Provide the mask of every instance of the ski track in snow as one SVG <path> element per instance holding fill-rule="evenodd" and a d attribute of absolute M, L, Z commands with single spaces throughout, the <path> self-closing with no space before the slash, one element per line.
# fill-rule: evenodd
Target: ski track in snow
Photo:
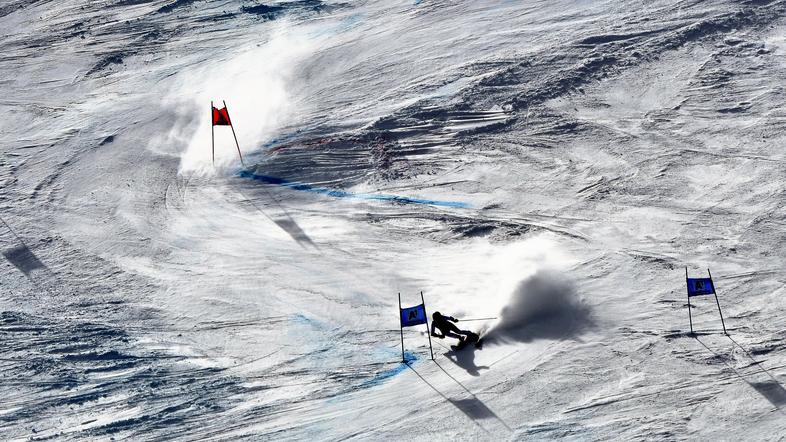
<path fill-rule="evenodd" d="M 2 108 L 0 127 L 0 394 L 0 440 L 86 439 L 178 440 L 389 440 L 639 440 L 783 440 L 786 428 L 786 319 L 783 302 L 785 129 L 786 1 L 326 1 L 254 2 L 194 0 L 7 1 L 0 5 Z M 423 326 L 404 330 L 408 364 L 402 364 L 397 315 L 399 291 L 405 306 L 418 304 L 421 289 L 429 307 L 461 317 L 498 315 L 543 269 L 567 288 L 575 309 L 524 303 L 527 332 L 508 333 L 478 351 L 452 352 L 447 341 L 433 340 L 435 361 L 430 360 Z M 696 277 L 712 269 L 730 336 L 722 335 L 716 307 L 710 298 L 692 300 L 695 337 L 687 333 L 684 266 Z M 207 102 L 227 100 L 246 163 L 241 170 L 228 129 L 216 127 L 216 168 L 211 167 Z M 487 328 L 496 324 L 478 321 L 466 327 Z"/>

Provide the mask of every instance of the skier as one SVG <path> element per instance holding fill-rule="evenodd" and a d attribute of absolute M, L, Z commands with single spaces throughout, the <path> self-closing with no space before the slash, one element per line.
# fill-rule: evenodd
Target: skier
<path fill-rule="evenodd" d="M 448 337 L 455 338 L 460 341 L 460 346 L 464 343 L 467 338 L 474 338 L 478 336 L 470 331 L 460 330 L 454 323 L 458 322 L 458 319 L 450 316 L 443 316 L 439 311 L 433 313 L 432 318 L 431 335 L 438 338 L 442 339 L 447 336 Z M 442 333 L 440 334 L 435 333 L 437 328 Z"/>

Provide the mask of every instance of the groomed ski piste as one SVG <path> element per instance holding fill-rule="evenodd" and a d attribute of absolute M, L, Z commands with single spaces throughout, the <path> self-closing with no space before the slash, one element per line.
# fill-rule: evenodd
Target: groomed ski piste
<path fill-rule="evenodd" d="M 786 1 L 476 1 L 418 0 L 261 2 L 232 0 L 5 0 L 0 6 L 0 218 L 0 440 L 783 440 L 786 433 L 786 90 Z M 405 307 L 419 304 L 422 290 L 427 308 L 460 318 L 498 317 L 456 325 L 485 334 L 483 349 L 449 350 L 455 340 L 433 338 L 433 362 L 424 325 L 403 328 L 406 365 L 401 356 L 398 293 Z M 684 268 L 695 278 L 712 273 L 728 337 L 712 296 L 691 297 L 694 336 L 690 332 Z M 215 127 L 216 165 L 212 165 L 209 104 L 225 101 L 245 160 L 240 164 L 230 127 Z"/>

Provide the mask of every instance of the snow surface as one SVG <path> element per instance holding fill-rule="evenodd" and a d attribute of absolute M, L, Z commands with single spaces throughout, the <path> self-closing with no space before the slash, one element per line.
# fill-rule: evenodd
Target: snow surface
<path fill-rule="evenodd" d="M 5 0 L 0 6 L 0 81 L 2 85 L 0 132 L 0 353 L 0 439 L 257 440 L 548 440 L 786 440 L 786 268 L 786 152 L 786 1 L 572 0 L 528 1 L 297 1 L 265 3 L 234 0 Z M 501 320 L 458 323 L 488 333 L 483 350 L 450 351 L 449 342 L 435 339 L 432 363 L 423 326 L 404 330 L 408 364 L 401 363 L 396 294 L 408 305 L 418 304 L 422 290 L 428 307 L 463 318 L 500 316 Z M 724 336 L 712 297 L 693 298 L 694 337 L 689 334 L 684 282 L 685 266 L 697 278 L 712 269 L 729 336 Z M 228 127 L 216 127 L 217 165 L 210 164 L 209 101 L 228 105 L 247 165 L 239 164 Z"/>

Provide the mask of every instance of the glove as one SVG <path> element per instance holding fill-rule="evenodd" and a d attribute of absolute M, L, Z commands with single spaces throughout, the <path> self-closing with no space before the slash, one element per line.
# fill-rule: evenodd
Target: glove
<path fill-rule="evenodd" d="M 456 323 L 460 321 L 459 320 L 453 317 L 450 317 L 450 320 L 451 318 L 452 322 Z"/>

